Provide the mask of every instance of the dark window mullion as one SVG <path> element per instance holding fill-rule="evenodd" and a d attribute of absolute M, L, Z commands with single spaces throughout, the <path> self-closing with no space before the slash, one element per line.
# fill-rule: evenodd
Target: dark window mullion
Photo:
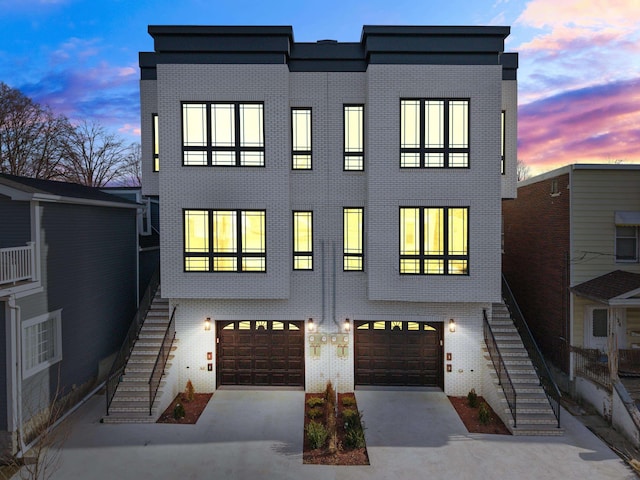
<path fill-rule="evenodd" d="M 443 210 L 443 223 L 444 227 L 443 238 L 443 250 L 444 274 L 447 275 L 449 274 L 449 263 L 448 265 L 449 257 L 449 208 L 445 207 Z"/>
<path fill-rule="evenodd" d="M 449 129 L 450 121 L 450 113 L 449 100 L 444 100 L 444 126 L 443 124 L 444 134 L 443 142 L 444 148 L 444 155 L 443 164 L 444 168 L 449 168 L 450 138 L 450 133 Z M 446 214 L 446 208 L 445 211 Z"/>
<path fill-rule="evenodd" d="M 242 216 L 240 210 L 235 211 L 236 217 L 236 227 L 237 243 L 236 247 L 237 251 L 236 253 L 237 263 L 237 271 L 242 272 L 242 259 L 243 255 L 242 246 Z"/>
<path fill-rule="evenodd" d="M 419 144 L 419 163 L 420 167 L 425 168 L 426 166 L 426 137 L 425 133 L 426 121 L 426 109 L 425 100 L 420 100 L 420 115 L 418 128 L 420 129 L 419 132 L 420 139 Z"/>
<path fill-rule="evenodd" d="M 206 118 L 207 140 L 206 152 L 207 156 L 207 166 L 213 166 L 213 152 L 212 154 L 213 147 L 212 143 L 213 141 L 212 128 L 213 128 L 211 111 L 212 107 L 212 103 L 207 101 L 206 106 Z"/>
<path fill-rule="evenodd" d="M 425 258 L 426 253 L 424 249 L 425 241 L 425 233 L 424 216 L 425 208 L 421 207 L 419 210 L 419 237 L 420 241 L 419 250 L 419 270 L 420 274 L 425 274 Z"/>
<path fill-rule="evenodd" d="M 209 271 L 212 272 L 214 271 L 214 244 L 215 240 L 213 234 L 214 230 L 213 225 L 213 210 L 206 210 L 208 213 L 208 228 L 209 246 L 209 250 L 208 254 L 209 258 Z"/>
<path fill-rule="evenodd" d="M 235 148 L 236 166 L 241 166 L 241 143 L 240 120 L 240 104 L 235 102 L 234 107 L 234 113 L 235 135 Z"/>

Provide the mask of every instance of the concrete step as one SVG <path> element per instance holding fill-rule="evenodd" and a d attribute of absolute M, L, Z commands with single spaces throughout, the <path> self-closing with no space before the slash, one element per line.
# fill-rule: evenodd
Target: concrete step
<path fill-rule="evenodd" d="M 140 352 L 136 354 L 132 352 L 131 358 L 130 356 L 129 364 L 137 364 L 135 365 L 144 364 L 151 364 L 151 365 L 155 364 L 159 352 L 151 353 L 153 352 L 145 353 Z M 176 356 L 171 353 L 168 358 L 170 363 Z"/>
<path fill-rule="evenodd" d="M 110 414 L 102 418 L 102 422 L 106 424 L 136 423 L 155 423 L 159 416 L 156 411 L 151 415 L 148 414 L 148 412 L 111 412 L 110 410 Z"/>
<path fill-rule="evenodd" d="M 125 375 L 146 373 L 148 379 L 155 365 L 155 360 L 154 363 L 141 363 L 129 362 L 125 369 Z M 171 363 L 169 360 L 165 366 L 165 371 L 170 369 Z"/>
<path fill-rule="evenodd" d="M 557 420 L 553 414 L 522 413 L 524 414 L 517 414 L 517 422 L 518 428 L 535 425 L 536 426 L 545 425 L 549 425 L 557 427 Z"/>
<path fill-rule="evenodd" d="M 140 396 L 144 392 L 148 398 L 149 387 L 148 383 L 144 382 L 131 382 L 121 382 L 118 386 L 116 393 L 121 392 L 137 392 Z M 167 382 L 163 380 L 160 384 L 160 389 L 162 389 Z"/>
<path fill-rule="evenodd" d="M 557 422 L 553 425 L 522 425 L 518 424 L 518 428 L 508 427 L 511 431 L 514 436 L 560 436 L 564 435 L 564 428 L 557 428 Z"/>

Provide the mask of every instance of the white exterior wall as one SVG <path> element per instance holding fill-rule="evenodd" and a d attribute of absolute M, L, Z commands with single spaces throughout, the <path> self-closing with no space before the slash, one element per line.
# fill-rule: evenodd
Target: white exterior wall
<path fill-rule="evenodd" d="M 517 162 L 518 158 L 517 149 L 517 117 L 518 113 L 517 94 L 517 81 L 513 80 L 502 80 L 502 108 L 505 112 L 506 117 L 505 124 L 505 173 L 502 177 L 502 181 L 501 190 L 503 199 L 512 199 L 517 197 Z"/>
<path fill-rule="evenodd" d="M 152 115 L 158 113 L 157 100 L 157 84 L 156 80 L 140 80 L 141 119 L 141 145 L 142 157 L 141 161 L 142 177 L 142 195 L 149 196 L 157 196 L 159 193 L 159 172 L 153 172 L 153 153 L 154 149 L 153 140 L 153 124 Z M 160 162 L 162 163 L 162 156 L 159 154 Z"/>

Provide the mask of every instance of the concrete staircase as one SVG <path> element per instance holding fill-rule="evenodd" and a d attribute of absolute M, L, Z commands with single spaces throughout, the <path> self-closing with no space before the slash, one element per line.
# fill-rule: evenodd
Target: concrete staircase
<path fill-rule="evenodd" d="M 170 319 L 169 310 L 169 300 L 161 298 L 160 286 L 157 291 L 146 317 L 125 369 L 122 380 L 118 386 L 109 410 L 109 415 L 103 418 L 103 423 L 154 423 L 162 412 L 159 411 L 159 402 L 162 397 L 162 390 L 165 384 L 164 379 L 161 383 L 150 416 L 149 407 L 149 380 L 161 346 Z M 167 361 L 165 372 L 170 368 L 174 356 L 172 352 Z M 172 351 L 176 349 L 176 340 L 173 345 Z"/>
<path fill-rule="evenodd" d="M 501 354 L 515 389 L 517 397 L 516 406 L 517 427 L 513 427 L 513 419 L 508 405 L 502 393 L 502 388 L 498 383 L 498 377 L 488 353 L 485 354 L 496 388 L 500 390 L 500 396 L 506 415 L 500 415 L 510 419 L 508 426 L 513 435 L 564 435 L 564 429 L 558 427 L 557 421 L 535 370 L 507 308 L 503 303 L 493 303 L 492 308 L 492 314 L 489 323 L 494 334 L 498 348 Z"/>

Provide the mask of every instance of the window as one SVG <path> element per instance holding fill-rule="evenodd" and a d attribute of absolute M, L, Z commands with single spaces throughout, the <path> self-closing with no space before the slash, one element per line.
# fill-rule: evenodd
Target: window
<path fill-rule="evenodd" d="M 616 241 L 615 245 L 616 251 L 616 260 L 622 262 L 638 262 L 638 226 L 622 226 L 618 225 L 616 228 Z"/>
<path fill-rule="evenodd" d="M 153 143 L 153 171 L 158 173 L 159 169 L 159 157 L 158 122 L 158 114 L 152 114 L 153 130 L 153 137 L 152 141 Z"/>
<path fill-rule="evenodd" d="M 343 271 L 363 271 L 363 208 L 343 208 Z"/>
<path fill-rule="evenodd" d="M 506 112 L 503 110 L 501 113 L 501 174 L 504 175 L 505 173 L 505 142 L 506 116 Z"/>
<path fill-rule="evenodd" d="M 188 166 L 264 166 L 264 140 L 263 103 L 229 103 L 205 102 L 203 103 L 182 103 L 183 141 L 183 165 Z"/>
<path fill-rule="evenodd" d="M 61 310 L 57 310 L 25 321 L 22 325 L 22 370 L 23 378 L 29 377 L 37 373 L 62 360 L 61 319 Z"/>
<path fill-rule="evenodd" d="M 344 171 L 360 171 L 364 170 L 364 105 L 344 105 Z"/>
<path fill-rule="evenodd" d="M 192 272 L 266 272 L 266 246 L 265 211 L 223 210 L 184 210 L 184 247 L 185 271 Z"/>
<path fill-rule="evenodd" d="M 468 275 L 468 207 L 448 207 L 438 208 L 426 207 L 401 207 L 400 212 L 400 273 L 405 274 L 442 275 Z"/>
<path fill-rule="evenodd" d="M 291 110 L 292 116 L 292 169 L 299 169 L 308 170 L 312 169 L 312 139 L 311 116 L 311 108 L 294 108 Z"/>
<path fill-rule="evenodd" d="M 593 309 L 592 314 L 592 336 L 595 338 L 602 338 L 608 336 L 608 313 L 607 309 Z"/>
<path fill-rule="evenodd" d="M 313 214 L 309 211 L 293 211 L 293 270 L 313 270 L 313 231 L 312 222 Z"/>
<path fill-rule="evenodd" d="M 404 168 L 467 168 L 469 164 L 469 100 L 439 99 L 406 99 L 401 101 L 401 146 L 400 151 L 401 157 L 400 166 Z"/>

